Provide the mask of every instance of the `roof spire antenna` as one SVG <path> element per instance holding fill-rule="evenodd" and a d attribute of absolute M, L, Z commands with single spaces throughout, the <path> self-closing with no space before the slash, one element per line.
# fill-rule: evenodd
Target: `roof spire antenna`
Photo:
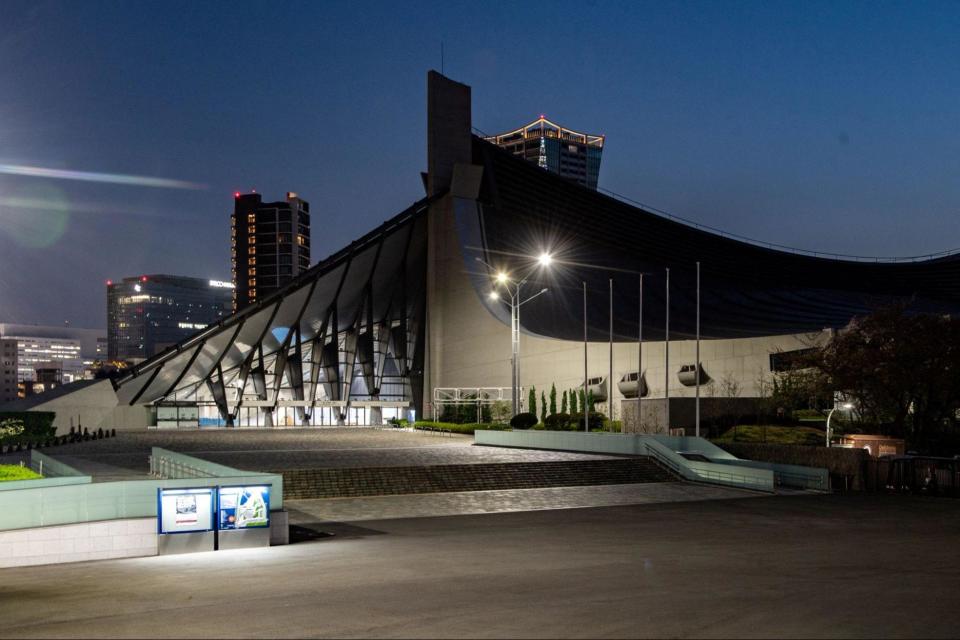
<path fill-rule="evenodd" d="M 440 45 L 441 63 L 441 74 L 444 75 L 444 44 L 442 40 L 441 41 Z"/>

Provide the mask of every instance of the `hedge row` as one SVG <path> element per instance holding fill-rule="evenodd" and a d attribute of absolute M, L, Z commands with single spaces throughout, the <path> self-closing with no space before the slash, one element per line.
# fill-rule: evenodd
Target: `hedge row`
<path fill-rule="evenodd" d="M 481 423 L 467 424 L 461 424 L 444 422 L 426 421 L 417 421 L 414 425 L 415 429 L 427 431 L 438 431 L 468 434 L 472 435 L 477 430 L 494 430 L 501 431 L 510 429 L 510 425 L 500 424 L 485 424 Z"/>
<path fill-rule="evenodd" d="M 47 448 L 71 443 L 112 437 L 116 437 L 116 429 L 105 430 L 101 428 L 91 432 L 85 428 L 81 431 L 72 429 L 69 434 L 40 439 L 28 438 L 22 438 L 16 442 L 0 444 L 0 454 L 12 453 L 42 448 Z"/>

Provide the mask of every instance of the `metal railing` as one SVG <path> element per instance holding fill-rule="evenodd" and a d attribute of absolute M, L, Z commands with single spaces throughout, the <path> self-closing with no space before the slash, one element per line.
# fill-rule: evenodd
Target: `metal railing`
<path fill-rule="evenodd" d="M 774 491 L 774 483 L 772 477 L 768 478 L 757 474 L 747 474 L 735 471 L 733 466 L 728 470 L 721 465 L 710 463 L 692 462 L 670 450 L 662 444 L 650 439 L 643 439 L 642 444 L 647 455 L 653 458 L 683 478 L 692 481 L 710 483 L 769 492 Z"/>

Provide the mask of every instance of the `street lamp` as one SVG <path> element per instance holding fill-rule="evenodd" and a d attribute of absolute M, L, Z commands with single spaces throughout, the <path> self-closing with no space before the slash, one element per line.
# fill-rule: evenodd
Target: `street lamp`
<path fill-rule="evenodd" d="M 837 409 L 842 409 L 847 411 L 853 408 L 853 405 L 850 403 L 845 403 L 841 405 L 833 407 L 828 414 L 826 425 L 826 447 L 829 448 L 831 443 L 831 436 L 830 421 L 833 414 Z"/>
<path fill-rule="evenodd" d="M 512 375 L 511 396 L 512 410 L 514 414 L 519 413 L 520 399 L 519 343 L 520 333 L 520 323 L 519 314 L 521 306 L 541 295 L 549 291 L 546 287 L 526 299 L 522 299 L 522 288 L 528 281 L 530 271 L 523 277 L 517 280 L 512 279 L 506 272 L 497 271 L 494 279 L 495 285 L 503 287 L 506 293 L 504 300 L 509 306 L 511 314 L 511 359 Z M 552 256 L 545 252 L 538 257 L 538 264 L 542 267 L 548 267 L 552 261 Z M 496 290 L 489 292 L 489 300 L 496 301 L 501 299 L 500 293 Z M 476 261 L 493 270 L 493 267 L 477 256 Z"/>

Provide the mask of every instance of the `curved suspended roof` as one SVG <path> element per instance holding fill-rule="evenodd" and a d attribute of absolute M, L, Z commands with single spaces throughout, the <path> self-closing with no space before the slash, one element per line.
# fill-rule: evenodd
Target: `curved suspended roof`
<path fill-rule="evenodd" d="M 605 339 L 609 336 L 608 279 L 614 279 L 614 333 L 617 340 L 636 340 L 640 273 L 644 274 L 644 336 L 654 340 L 663 338 L 666 316 L 666 269 L 670 269 L 670 315 L 672 337 L 693 336 L 696 329 L 696 262 L 701 262 L 701 336 L 716 338 L 745 337 L 807 332 L 845 325 L 851 317 L 894 302 L 909 304 L 912 309 L 944 313 L 960 313 L 960 256 L 954 255 L 907 262 L 871 262 L 820 257 L 774 249 L 697 228 L 602 194 L 534 166 L 475 136 L 472 161 L 485 169 L 473 240 L 464 239 L 466 254 L 483 255 L 494 267 L 518 271 L 529 268 L 531 256 L 550 250 L 556 259 L 550 271 L 534 271 L 535 284 L 550 287 L 552 293 L 523 308 L 522 325 L 531 333 L 574 340 L 583 339 L 582 282 L 587 282 L 590 339 Z M 488 286 L 487 273 L 473 279 L 481 295 Z"/>

